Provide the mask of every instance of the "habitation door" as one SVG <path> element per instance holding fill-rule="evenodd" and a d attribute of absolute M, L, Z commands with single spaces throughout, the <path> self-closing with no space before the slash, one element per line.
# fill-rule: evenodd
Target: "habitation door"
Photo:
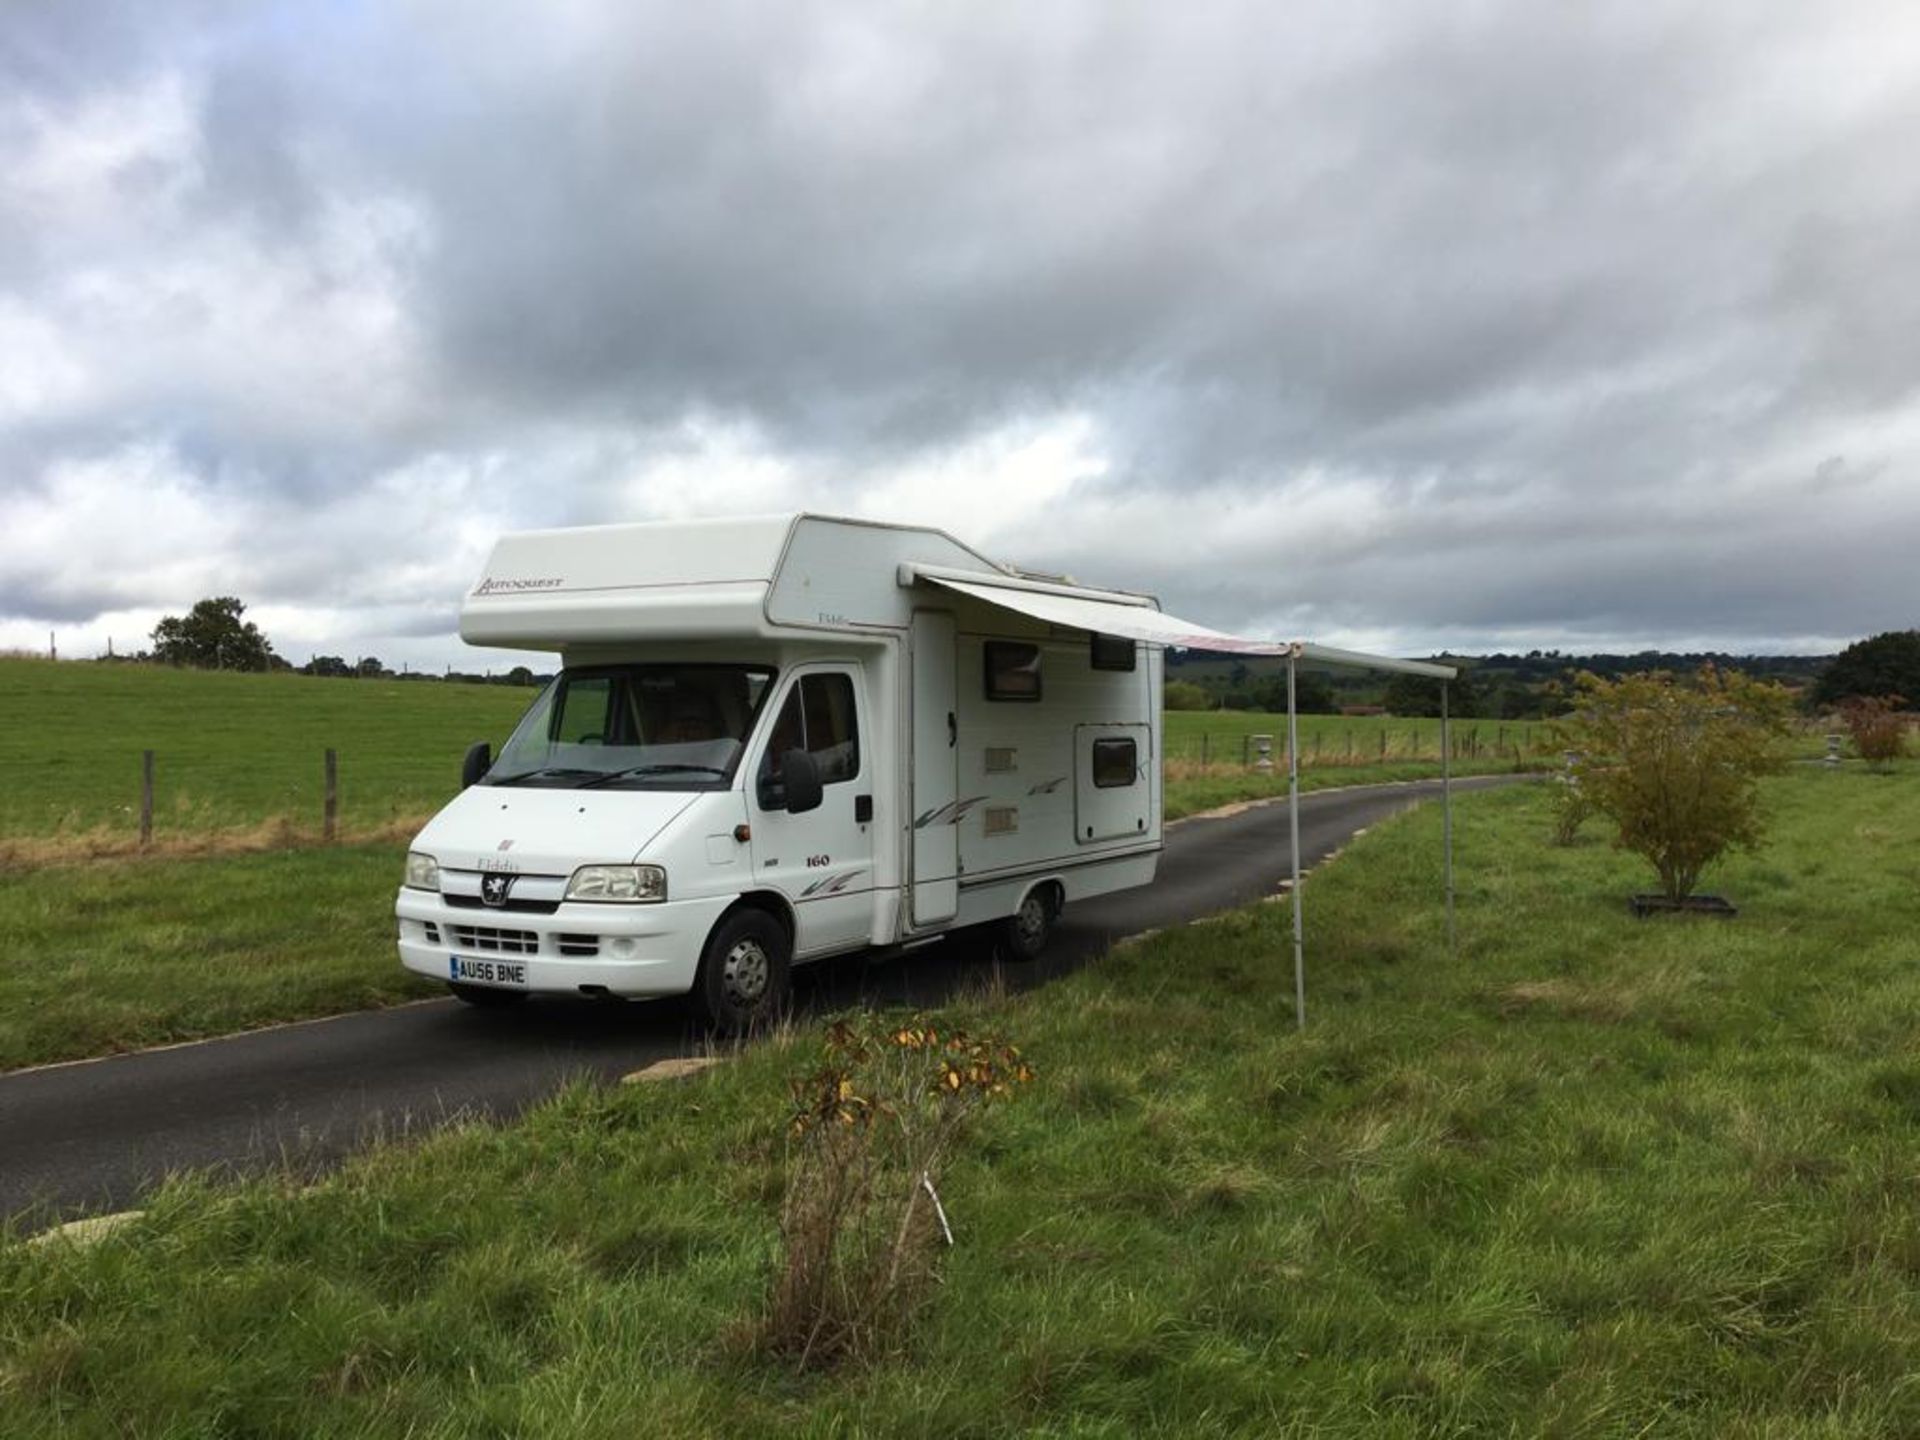
<path fill-rule="evenodd" d="M 911 646 L 912 819 L 910 914 L 915 929 L 952 919 L 958 908 L 958 829 L 953 812 L 957 801 L 957 677 L 956 624 L 951 612 L 918 610 L 913 615 Z"/>

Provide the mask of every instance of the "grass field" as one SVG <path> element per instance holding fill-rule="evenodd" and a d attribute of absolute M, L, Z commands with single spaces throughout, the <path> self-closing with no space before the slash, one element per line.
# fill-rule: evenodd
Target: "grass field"
<path fill-rule="evenodd" d="M 1551 849 L 1542 787 L 1476 794 L 1459 805 L 1460 950 L 1447 953 L 1438 902 L 1436 809 L 1377 827 L 1307 884 L 1312 1029 L 1292 1031 L 1285 907 L 1264 906 L 1141 942 L 1040 993 L 973 1001 L 948 1017 L 1019 1041 L 1040 1072 L 1026 1094 L 985 1117 L 942 1187 L 958 1240 L 922 1329 L 905 1351 L 870 1368 L 812 1377 L 747 1357 L 729 1340 L 765 1294 L 783 1166 L 787 1077 L 813 1063 L 810 1031 L 678 1085 L 574 1090 L 512 1128 L 479 1127 L 373 1153 L 322 1184 L 175 1185 L 133 1226 L 92 1247 L 0 1245 L 0 1388 L 9 1434 L 456 1435 L 1512 1435 L 1891 1436 L 1920 1432 L 1920 949 L 1911 920 L 1920 867 L 1920 774 L 1797 773 L 1769 783 L 1777 843 L 1711 877 L 1744 911 L 1737 921 L 1632 922 L 1622 900 L 1645 882 L 1635 862 L 1595 840 Z"/>
<path fill-rule="evenodd" d="M 160 840 L 224 829 L 246 829 L 284 818 L 316 832 L 321 821 L 324 749 L 339 753 L 341 820 L 348 830 L 368 830 L 432 813 L 457 789 L 461 756 L 472 741 L 486 738 L 498 746 L 534 695 L 530 689 L 503 686 L 319 679 L 296 675 L 181 671 L 158 667 L 0 659 L 0 836 L 42 836 L 104 831 L 124 837 L 137 834 L 142 750 L 156 751 L 155 833 Z"/>
<path fill-rule="evenodd" d="M 1438 763 L 1440 756 L 1440 723 L 1437 719 L 1303 715 L 1298 717 L 1302 768 L 1426 760 Z M 1167 712 L 1166 721 L 1166 753 L 1168 760 L 1242 766 L 1251 756 L 1250 736 L 1271 735 L 1275 764 L 1282 763 L 1286 741 L 1286 716 L 1223 710 Z M 1559 754 L 1548 722 L 1480 720 L 1453 720 L 1450 727 L 1457 757 L 1513 763 L 1515 748 L 1528 761 Z"/>
<path fill-rule="evenodd" d="M 393 897 L 399 882 L 403 851 L 379 844 L 166 862 L 99 862 L 0 874 L 0 929 L 8 951 L 0 962 L 0 1070 L 224 1033 L 289 1020 L 374 1006 L 442 992 L 401 970 L 394 947 Z"/>
<path fill-rule="evenodd" d="M 323 751 L 331 745 L 339 754 L 341 827 L 347 837 L 400 839 L 455 792 L 461 754 L 477 738 L 500 744 L 533 696 L 524 688 L 420 682 L 357 681 L 0 658 L 0 859 L 25 864 L 126 852 L 137 840 L 142 750 L 156 751 L 155 841 L 159 851 L 274 849 L 315 840 L 322 820 Z M 1228 801 L 1276 793 L 1272 780 L 1241 767 L 1242 735 L 1284 732 L 1284 718 L 1221 712 L 1167 716 L 1169 818 Z M 1303 765 L 1353 771 L 1337 784 L 1437 774 L 1437 722 L 1303 717 Z M 1461 721 L 1463 767 L 1501 768 L 1506 743 L 1522 744 L 1523 727 Z"/>

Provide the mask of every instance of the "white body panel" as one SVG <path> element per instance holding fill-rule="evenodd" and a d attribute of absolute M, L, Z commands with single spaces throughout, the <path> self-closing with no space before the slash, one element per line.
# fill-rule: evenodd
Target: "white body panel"
<path fill-rule="evenodd" d="M 1089 635 L 917 577 L 915 566 L 1017 586 L 1024 583 L 939 531 L 799 516 L 539 532 L 502 538 L 462 610 L 461 632 L 471 643 L 557 650 L 569 667 L 655 661 L 748 663 L 777 673 L 728 788 L 693 792 L 475 786 L 451 801 L 413 844 L 441 864 L 441 893 L 404 889 L 397 904 L 402 961 L 421 974 L 448 980 L 478 957 L 514 988 L 631 996 L 682 994 L 692 985 L 708 935 L 735 904 L 773 909 L 791 929 L 796 960 L 905 941 L 1010 916 L 1036 885 L 1050 886 L 1064 902 L 1152 881 L 1160 844 L 1160 648 L 1138 643 L 1133 670 L 1095 670 Z M 764 805 L 755 780 L 785 694 L 808 674 L 847 675 L 857 698 L 859 770 L 826 786 L 821 807 L 798 815 Z M 582 864 L 657 864 L 668 874 L 665 902 L 626 905 L 563 900 L 568 877 Z M 990 640 L 1038 645 L 1043 693 L 1037 702 L 988 699 L 983 659 Z M 1095 786 L 1090 770 L 1094 735 L 1133 739 L 1138 771 L 1132 786 Z M 1154 610 L 1144 598 L 1053 584 L 1047 588 L 1088 600 L 1080 618 Z M 514 877 L 504 909 L 480 900 L 487 873 Z"/>

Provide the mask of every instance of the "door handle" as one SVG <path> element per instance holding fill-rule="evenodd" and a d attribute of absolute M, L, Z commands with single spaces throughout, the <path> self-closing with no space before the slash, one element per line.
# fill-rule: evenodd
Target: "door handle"
<path fill-rule="evenodd" d="M 947 715 L 947 725 L 949 732 L 949 748 L 957 747 L 957 724 L 955 712 L 949 711 Z"/>
<path fill-rule="evenodd" d="M 857 823 L 871 823 L 873 816 L 873 797 L 869 795 L 861 795 L 854 798 L 854 817 Z"/>

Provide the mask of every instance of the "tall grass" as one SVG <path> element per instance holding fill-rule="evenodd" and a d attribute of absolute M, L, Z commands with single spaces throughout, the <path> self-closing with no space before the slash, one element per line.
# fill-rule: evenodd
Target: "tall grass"
<path fill-rule="evenodd" d="M 1920 857 L 1920 775 L 1800 772 L 1769 783 L 1777 840 L 1712 877 L 1744 910 L 1739 921 L 1631 920 L 1622 901 L 1642 883 L 1633 860 L 1593 840 L 1553 848 L 1544 786 L 1474 794 L 1458 805 L 1459 949 L 1444 941 L 1434 808 L 1375 828 L 1306 884 L 1311 1028 L 1294 1031 L 1285 907 L 1264 906 L 1125 946 L 1096 966 L 1037 992 L 972 1002 L 945 1018 L 1020 1039 L 1040 1079 L 954 1158 L 941 1189 L 957 1240 L 913 1343 L 885 1364 L 805 1377 L 727 1346 L 774 1273 L 791 1075 L 814 1066 L 819 1031 L 804 1030 L 681 1085 L 572 1090 L 516 1126 L 481 1126 L 371 1153 L 323 1184 L 172 1185 L 140 1222 L 89 1248 L 0 1246 L 0 1394 L 10 1434 L 509 1435 L 1441 1435 L 1901 1436 L 1920 1432 L 1920 1198 L 1914 1156 L 1920 1097 L 1920 949 L 1911 924 Z"/>

